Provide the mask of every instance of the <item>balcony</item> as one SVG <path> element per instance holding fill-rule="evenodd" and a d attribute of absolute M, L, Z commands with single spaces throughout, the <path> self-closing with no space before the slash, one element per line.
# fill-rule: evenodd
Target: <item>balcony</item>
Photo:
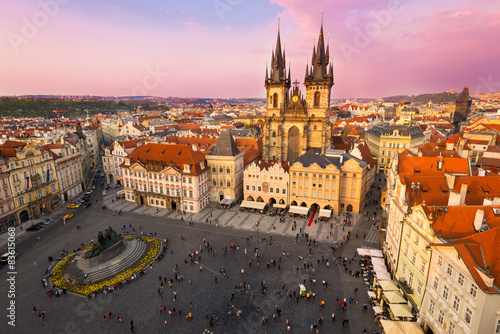
<path fill-rule="evenodd" d="M 408 286 L 406 279 L 401 279 L 399 280 L 400 286 L 403 290 L 406 295 L 412 295 L 414 293 L 412 289 Z"/>

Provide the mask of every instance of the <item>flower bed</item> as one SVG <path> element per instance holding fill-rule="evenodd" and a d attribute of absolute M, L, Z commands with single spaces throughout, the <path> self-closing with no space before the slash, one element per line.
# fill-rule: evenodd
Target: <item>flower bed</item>
<path fill-rule="evenodd" d="M 116 285 L 131 278 L 142 270 L 155 260 L 161 248 L 161 241 L 156 239 L 143 237 L 142 240 L 147 243 L 147 248 L 144 256 L 125 271 L 120 273 L 109 279 L 93 284 L 81 284 L 79 285 L 71 283 L 64 278 L 64 270 L 70 260 L 72 260 L 76 254 L 74 253 L 67 256 L 56 265 L 51 275 L 51 280 L 53 284 L 59 288 L 63 289 L 84 295 L 88 295 L 104 288 L 111 287 Z"/>

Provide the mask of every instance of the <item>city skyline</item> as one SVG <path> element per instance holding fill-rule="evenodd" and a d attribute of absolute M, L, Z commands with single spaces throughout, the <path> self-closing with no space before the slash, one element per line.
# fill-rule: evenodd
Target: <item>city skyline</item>
<path fill-rule="evenodd" d="M 113 95 L 192 96 L 222 98 L 265 98 L 264 80 L 266 61 L 269 66 L 278 28 L 279 19 L 281 37 L 291 69 L 291 79 L 303 82 L 306 63 L 311 61 L 312 49 L 323 19 L 325 37 L 329 42 L 336 84 L 332 91 L 332 98 L 372 98 L 403 94 L 416 94 L 447 91 L 452 88 L 459 92 L 467 84 L 473 94 L 500 91 L 500 70 L 496 64 L 500 48 L 494 41 L 500 24 L 500 5 L 492 1 L 476 0 L 436 3 L 395 0 L 384 3 L 366 0 L 336 3 L 319 1 L 312 5 L 306 1 L 194 1 L 187 3 L 153 1 L 147 5 L 126 1 L 89 1 L 84 4 L 65 0 L 2 3 L 0 26 L 4 34 L 2 45 L 4 59 L 0 74 L 4 79 L 0 85 L 0 95 L 51 94 L 74 95 Z"/>

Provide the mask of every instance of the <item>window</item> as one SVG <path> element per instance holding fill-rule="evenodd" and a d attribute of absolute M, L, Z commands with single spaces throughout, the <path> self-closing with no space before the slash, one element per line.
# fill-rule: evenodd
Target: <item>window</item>
<path fill-rule="evenodd" d="M 407 265 L 403 264 L 402 269 L 402 274 L 404 277 L 406 270 L 406 266 Z"/>
<path fill-rule="evenodd" d="M 416 291 L 418 296 L 420 296 L 422 291 L 422 283 L 420 282 L 419 281 L 417 285 L 417 289 Z"/>
<path fill-rule="evenodd" d="M 280 192 L 280 188 L 276 188 L 276 194 L 279 194 Z"/>
<path fill-rule="evenodd" d="M 407 256 L 408 256 L 409 245 L 405 242 L 404 255 Z"/>
<path fill-rule="evenodd" d="M 425 273 L 425 265 L 427 264 L 423 259 L 422 262 L 420 265 L 420 271 L 422 274 Z"/>
<path fill-rule="evenodd" d="M 269 190 L 270 193 L 273 193 L 274 192 L 274 188 L 272 187 L 270 187 Z"/>
<path fill-rule="evenodd" d="M 433 314 L 435 308 L 435 304 L 434 300 L 431 299 L 430 302 L 429 306 L 429 310 L 430 314 Z"/>
<path fill-rule="evenodd" d="M 223 187 L 223 180 L 220 180 L 219 185 L 220 183 L 220 187 Z"/>
<path fill-rule="evenodd" d="M 439 311 L 438 322 L 442 325 L 443 325 L 444 319 L 444 314 L 442 310 Z"/>
<path fill-rule="evenodd" d="M 464 283 L 464 278 L 463 274 L 460 273 L 458 277 L 458 282 L 462 287 Z"/>
<path fill-rule="evenodd" d="M 246 190 L 249 191 L 250 190 L 250 186 L 248 185 L 246 185 Z"/>
<path fill-rule="evenodd" d="M 193 191 L 189 191 L 189 197 L 191 197 L 192 199 L 193 195 Z"/>
<path fill-rule="evenodd" d="M 440 256 L 439 255 L 438 260 L 437 262 L 438 266 L 442 266 L 443 260 L 444 259 Z"/>
<path fill-rule="evenodd" d="M 414 274 L 410 271 L 409 275 L 408 284 L 409 287 L 412 288 L 413 282 Z"/>
<path fill-rule="evenodd" d="M 455 325 L 454 323 L 450 321 L 449 324 L 448 330 L 448 334 L 454 334 L 455 332 Z"/>
<path fill-rule="evenodd" d="M 419 244 L 420 238 L 417 234 L 414 241 L 414 242 L 417 246 Z"/>
<path fill-rule="evenodd" d="M 475 298 L 477 293 L 477 286 L 475 284 L 471 284 L 470 293 L 471 296 Z"/>
<path fill-rule="evenodd" d="M 285 195 L 286 193 L 286 188 L 283 188 L 282 190 L 282 194 Z"/>
<path fill-rule="evenodd" d="M 261 190 L 261 186 L 258 186 L 258 192 L 259 192 L 263 191 Z"/>
<path fill-rule="evenodd" d="M 452 276 L 453 270 L 453 268 L 451 264 L 448 264 L 447 270 L 447 274 L 450 276 Z"/>
<path fill-rule="evenodd" d="M 460 299 L 457 295 L 456 297 L 455 295 L 453 305 L 453 309 L 458 312 L 460 304 Z"/>
<path fill-rule="evenodd" d="M 412 255 L 411 262 L 413 264 L 415 264 L 416 258 L 416 254 L 414 251 Z"/>
<path fill-rule="evenodd" d="M 496 327 L 495 334 L 500 334 L 500 320 L 498 320 L 497 323 Z"/>
<path fill-rule="evenodd" d="M 465 309 L 465 320 L 467 324 L 470 324 L 471 322 L 472 314 L 472 310 L 470 310 L 467 306 Z"/>
<path fill-rule="evenodd" d="M 445 300 L 447 300 L 449 293 L 449 288 L 446 286 L 444 286 L 443 291 L 443 295 L 442 295 Z"/>
<path fill-rule="evenodd" d="M 255 186 L 252 186 L 252 191 L 255 191 Z"/>
<path fill-rule="evenodd" d="M 227 168 L 226 170 L 226 174 L 227 172 L 229 175 L 230 171 L 230 168 Z"/>
<path fill-rule="evenodd" d="M 227 182 L 227 187 L 230 187 L 231 185 L 231 183 L 229 179 Z"/>
<path fill-rule="evenodd" d="M 20 206 L 24 205 L 24 197 L 19 197 L 18 200 L 18 205 Z"/>
<path fill-rule="evenodd" d="M 320 104 L 320 94 L 317 90 L 317 92 L 315 92 L 314 97 L 314 106 L 319 106 Z"/>
<path fill-rule="evenodd" d="M 217 182 L 214 178 L 213 182 L 213 186 L 217 186 Z"/>

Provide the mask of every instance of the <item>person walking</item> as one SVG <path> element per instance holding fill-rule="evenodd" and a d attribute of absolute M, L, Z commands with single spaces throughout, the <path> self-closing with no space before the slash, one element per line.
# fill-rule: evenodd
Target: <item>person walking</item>
<path fill-rule="evenodd" d="M 132 319 L 130 322 L 130 329 L 133 334 L 134 332 L 134 322 Z"/>

